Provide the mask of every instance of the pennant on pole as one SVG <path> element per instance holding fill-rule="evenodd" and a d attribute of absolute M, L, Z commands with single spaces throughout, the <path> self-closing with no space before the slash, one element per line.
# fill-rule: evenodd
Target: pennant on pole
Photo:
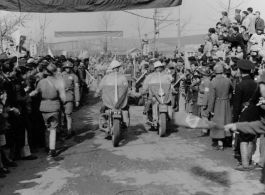
<path fill-rule="evenodd" d="M 63 56 L 67 57 L 67 51 L 63 50 L 65 51 L 62 51 L 60 55 L 65 55 Z"/>
<path fill-rule="evenodd" d="M 21 35 L 20 30 L 18 30 L 16 31 L 11 34 L 13 41 L 14 45 L 17 46 L 20 44 L 20 39 Z"/>
<path fill-rule="evenodd" d="M 49 46 L 48 48 L 48 53 L 53 59 L 54 56 Z"/>

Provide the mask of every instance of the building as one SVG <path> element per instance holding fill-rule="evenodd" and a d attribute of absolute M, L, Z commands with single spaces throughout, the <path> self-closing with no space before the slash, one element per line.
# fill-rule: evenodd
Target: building
<path fill-rule="evenodd" d="M 131 56 L 133 58 L 137 56 L 137 54 L 141 53 L 141 50 L 137 48 L 133 48 L 131 49 L 126 52 L 127 56 Z"/>

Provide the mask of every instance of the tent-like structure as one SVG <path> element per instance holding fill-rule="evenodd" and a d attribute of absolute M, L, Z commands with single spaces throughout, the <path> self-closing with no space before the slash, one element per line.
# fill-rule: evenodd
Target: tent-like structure
<path fill-rule="evenodd" d="M 178 6 L 182 4 L 182 0 L 7 0 L 0 0 L 0 10 L 10 11 L 15 12 L 24 12 L 47 13 L 58 13 L 62 12 L 66 13 L 75 12 L 90 12 L 111 11 L 116 11 L 136 9 L 147 9 L 169 7 L 173 7 Z"/>

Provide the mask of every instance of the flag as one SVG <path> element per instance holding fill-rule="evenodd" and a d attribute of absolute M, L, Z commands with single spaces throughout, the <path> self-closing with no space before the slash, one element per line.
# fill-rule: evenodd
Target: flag
<path fill-rule="evenodd" d="M 4 59 L 4 60 L 8 59 L 8 57 L 6 53 L 2 53 L 1 55 L 0 53 L 0 59 Z"/>
<path fill-rule="evenodd" d="M 88 89 L 91 85 L 94 79 L 95 81 L 95 78 L 86 70 L 86 80 L 85 78 L 87 85 Z"/>
<path fill-rule="evenodd" d="M 48 53 L 53 59 L 54 56 L 49 46 L 48 48 Z"/>
<path fill-rule="evenodd" d="M 67 51 L 63 50 L 65 51 L 62 51 L 60 55 L 65 55 L 63 56 L 67 57 Z"/>
<path fill-rule="evenodd" d="M 17 46 L 20 44 L 20 39 L 21 35 L 20 30 L 18 30 L 16 31 L 11 34 L 13 41 L 14 45 Z"/>
<path fill-rule="evenodd" d="M 225 128 L 223 127 L 222 127 L 204 118 L 202 118 L 189 114 L 185 112 L 175 112 L 173 115 L 173 120 L 175 124 L 181 127 L 183 127 L 195 129 L 203 129 L 220 130 Z"/>

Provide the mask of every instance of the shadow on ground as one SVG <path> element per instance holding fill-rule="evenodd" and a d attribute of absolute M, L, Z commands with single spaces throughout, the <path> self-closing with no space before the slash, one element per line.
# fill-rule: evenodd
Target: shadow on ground
<path fill-rule="evenodd" d="M 198 167 L 193 167 L 191 168 L 191 172 L 197 176 L 202 177 L 213 182 L 225 187 L 230 187 L 231 183 L 229 179 L 228 178 L 228 172 L 224 171 L 225 172 L 217 172 L 205 170 L 204 168 L 200 167 L 196 166 Z"/>
<path fill-rule="evenodd" d="M 145 127 L 145 126 L 141 124 L 136 124 L 138 125 L 130 126 L 130 127 L 128 131 L 122 134 L 122 141 L 121 141 L 119 146 L 121 147 L 126 145 L 131 142 L 138 140 L 141 134 L 142 135 L 144 133 L 148 133 L 148 131 Z"/>

